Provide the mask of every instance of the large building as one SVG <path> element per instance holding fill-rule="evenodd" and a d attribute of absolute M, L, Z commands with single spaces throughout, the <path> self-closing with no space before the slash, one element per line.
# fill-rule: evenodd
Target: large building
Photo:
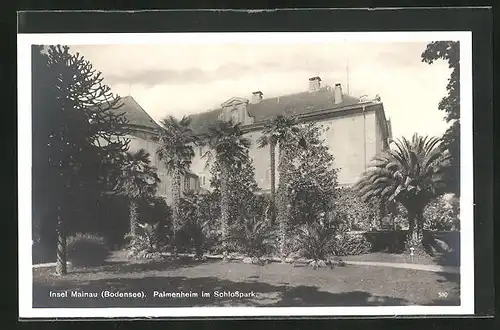
<path fill-rule="evenodd" d="M 218 120 L 232 120 L 240 123 L 246 135 L 252 142 L 250 153 L 255 165 L 256 181 L 263 192 L 270 190 L 269 148 L 259 148 L 256 143 L 266 122 L 270 119 L 282 114 L 294 117 L 300 122 L 316 122 L 327 128 L 324 139 L 335 159 L 335 167 L 339 169 L 338 177 L 339 185 L 351 186 L 364 170 L 372 157 L 387 147 L 392 136 L 390 121 L 386 118 L 382 102 L 379 97 L 372 99 L 354 97 L 343 92 L 341 85 L 329 86 L 321 86 L 321 77 L 313 77 L 304 83 L 309 88 L 304 92 L 268 98 L 260 91 L 253 92 L 250 98 L 234 97 L 221 104 L 220 108 L 200 113 L 192 116 L 192 129 L 198 134 L 206 133 L 211 125 Z M 157 193 L 171 202 L 170 178 L 156 155 L 157 146 L 152 137 L 159 126 L 133 98 L 129 96 L 122 99 L 124 104 L 119 110 L 125 113 L 133 130 L 130 147 L 131 152 L 143 148 L 149 152 L 153 163 L 158 169 L 159 176 L 162 182 Z M 182 181 L 182 190 L 210 189 L 210 173 L 203 155 L 208 147 L 196 147 L 191 172 Z"/>

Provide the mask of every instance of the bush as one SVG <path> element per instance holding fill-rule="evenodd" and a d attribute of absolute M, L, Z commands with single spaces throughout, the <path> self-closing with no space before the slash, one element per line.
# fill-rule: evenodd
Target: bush
<path fill-rule="evenodd" d="M 363 234 L 366 239 L 370 242 L 371 246 L 371 251 L 374 252 L 402 253 L 405 249 L 405 247 L 407 236 L 407 231 L 398 230 L 396 231 L 390 231 L 368 232 Z"/>
<path fill-rule="evenodd" d="M 97 235 L 78 233 L 73 236 L 68 237 L 67 242 L 67 256 L 69 261 L 76 266 L 85 266 L 102 265 L 109 254 L 109 251 L 104 238 Z"/>
<path fill-rule="evenodd" d="M 424 229 L 442 231 L 459 230 L 460 226 L 459 211 L 460 213 L 459 199 L 452 195 L 444 195 L 437 198 L 427 205 L 424 211 L 424 217 L 425 221 L 424 225 Z"/>
<path fill-rule="evenodd" d="M 397 203 L 394 207 L 392 215 L 392 226 L 391 230 L 400 230 L 407 229 L 408 227 L 408 214 L 406 208 L 405 208 L 399 203 Z"/>
<path fill-rule="evenodd" d="M 341 229 L 336 232 L 335 237 L 332 248 L 332 252 L 335 256 L 339 256 L 358 255 L 370 253 L 372 250 L 371 244 L 363 234 L 354 234 L 350 233 L 345 229 Z"/>
<path fill-rule="evenodd" d="M 139 204 L 139 222 L 145 224 L 149 224 L 157 227 L 155 234 L 156 236 L 156 244 L 160 250 L 170 243 L 172 219 L 172 213 L 171 209 L 163 198 L 159 197 L 154 197 Z"/>
<path fill-rule="evenodd" d="M 331 222 L 319 220 L 321 221 L 311 222 L 298 227 L 297 239 L 299 246 L 299 255 L 305 258 L 314 260 L 312 261 L 316 264 L 320 261 L 325 261 L 332 254 L 335 236 L 335 229 Z"/>
<path fill-rule="evenodd" d="M 240 251 L 251 257 L 259 258 L 265 255 L 269 255 L 274 248 L 276 242 L 276 238 L 274 233 L 271 229 L 268 222 L 261 217 L 252 217 L 245 220 L 239 227 L 235 229 L 229 240 L 240 247 Z"/>
<path fill-rule="evenodd" d="M 209 224 L 210 221 L 197 218 L 190 218 L 184 225 L 182 229 L 182 236 L 186 241 L 186 246 L 189 247 L 193 246 L 195 253 L 197 257 L 201 257 L 205 251 L 211 250 L 217 244 L 218 240 L 217 238 L 218 236 L 216 232 L 211 230 Z"/>
<path fill-rule="evenodd" d="M 290 206 L 289 223 L 292 227 L 296 226 L 300 226 L 306 223 L 316 222 L 322 213 L 328 212 L 332 206 L 331 202 L 336 193 L 338 169 L 335 168 L 334 160 L 335 160 L 323 138 L 328 128 L 317 123 L 310 123 L 298 126 L 301 132 L 302 142 L 307 141 L 307 147 L 296 145 L 290 154 L 289 165 L 287 169 L 288 175 L 287 185 L 284 187 L 279 179 L 278 190 L 286 189 Z"/>
<path fill-rule="evenodd" d="M 162 258 L 160 251 L 161 246 L 159 236 L 160 231 L 163 235 L 164 234 L 160 227 L 162 227 L 158 221 L 156 224 L 144 224 L 138 223 L 138 226 L 136 236 L 134 237 L 129 234 L 126 235 L 126 239 L 131 240 L 128 247 L 130 251 L 128 256 L 138 259 L 145 259 Z"/>
<path fill-rule="evenodd" d="M 376 201 L 368 203 L 363 202 L 351 188 L 338 188 L 337 193 L 333 201 L 333 209 L 332 213 L 335 218 L 341 218 L 343 223 L 347 226 L 349 230 L 358 230 L 367 231 L 379 225 L 380 219 L 379 208 Z"/>
<path fill-rule="evenodd" d="M 221 236 L 219 231 L 220 227 L 218 201 L 213 193 L 207 194 L 199 194 L 191 192 L 186 194 L 181 200 L 181 206 L 180 210 L 181 218 L 180 228 L 176 235 L 176 242 L 172 242 L 177 246 L 179 252 L 191 252 L 194 250 L 199 257 L 206 251 L 213 251 L 218 243 Z"/>

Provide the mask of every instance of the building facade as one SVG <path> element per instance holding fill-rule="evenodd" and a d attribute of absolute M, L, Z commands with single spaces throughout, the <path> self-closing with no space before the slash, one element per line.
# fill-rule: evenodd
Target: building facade
<path fill-rule="evenodd" d="M 265 99 L 262 91 L 256 91 L 248 98 L 234 97 L 221 104 L 220 108 L 192 115 L 192 128 L 195 133 L 201 135 L 208 132 L 208 128 L 218 120 L 232 120 L 241 124 L 247 138 L 253 142 L 249 152 L 255 167 L 256 180 L 262 193 L 270 190 L 270 163 L 269 148 L 259 148 L 256 142 L 262 134 L 265 123 L 278 115 L 283 114 L 296 118 L 299 122 L 304 123 L 313 121 L 327 128 L 323 138 L 335 159 L 335 167 L 339 169 L 338 180 L 341 186 L 351 186 L 363 172 L 371 159 L 388 146 L 392 136 L 390 121 L 386 118 L 383 104 L 378 97 L 371 99 L 354 97 L 343 92 L 341 85 L 329 86 L 321 86 L 321 77 L 311 77 L 308 82 L 308 89 L 304 92 Z M 125 113 L 134 131 L 131 137 L 130 152 L 143 148 L 150 152 L 152 162 L 158 169 L 158 173 L 162 182 L 157 193 L 167 199 L 168 204 L 171 200 L 170 177 L 156 155 L 157 144 L 152 139 L 154 132 L 161 127 L 129 96 L 123 99 L 124 106 L 119 110 Z M 196 146 L 190 174 L 182 181 L 183 191 L 188 190 L 210 189 L 210 168 L 206 166 L 206 160 L 203 156 L 207 147 Z M 276 180 L 280 180 L 276 169 Z"/>
<path fill-rule="evenodd" d="M 160 183 L 157 191 L 157 195 L 164 198 L 169 205 L 172 201 L 171 178 L 163 162 L 161 162 L 156 152 L 159 146 L 154 140 L 157 130 L 161 128 L 131 96 L 127 96 L 120 99 L 119 109 L 113 110 L 118 113 L 123 113 L 128 120 L 128 124 L 131 133 L 126 137 L 130 139 L 129 148 L 129 152 L 135 152 L 141 149 L 146 150 L 150 155 L 151 164 L 157 168 L 157 174 L 160 179 Z M 198 178 L 194 173 L 188 173 L 181 181 L 181 191 L 197 190 L 200 189 Z"/>

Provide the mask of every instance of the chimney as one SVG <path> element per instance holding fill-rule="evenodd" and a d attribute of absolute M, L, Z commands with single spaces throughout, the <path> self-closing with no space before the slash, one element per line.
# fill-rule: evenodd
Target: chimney
<path fill-rule="evenodd" d="M 252 93 L 252 98 L 251 103 L 253 104 L 257 104 L 261 102 L 263 98 L 263 93 L 261 91 L 257 91 Z"/>
<path fill-rule="evenodd" d="M 334 102 L 335 104 L 339 104 L 343 102 L 343 95 L 342 88 L 340 83 L 336 83 L 334 89 Z"/>
<path fill-rule="evenodd" d="M 309 79 L 309 92 L 314 92 L 319 90 L 321 86 L 321 78 L 318 76 L 310 78 Z"/>

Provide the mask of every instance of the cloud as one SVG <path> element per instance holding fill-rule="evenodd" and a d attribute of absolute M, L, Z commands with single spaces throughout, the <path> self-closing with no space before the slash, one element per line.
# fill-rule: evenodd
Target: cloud
<path fill-rule="evenodd" d="M 167 115 L 179 116 L 215 108 L 228 99 L 235 96 L 249 98 L 253 91 L 261 90 L 266 98 L 307 90 L 309 76 L 320 76 L 325 84 L 333 85 L 339 81 L 354 96 L 379 94 L 382 98 L 387 116 L 391 117 L 394 136 L 410 136 L 415 130 L 424 134 L 438 135 L 443 133 L 448 125 L 442 119 L 444 114 L 436 108 L 440 100 L 446 93 L 446 85 L 450 70 L 444 61 L 438 61 L 430 65 L 421 62 L 420 56 L 427 43 L 422 42 L 396 42 L 374 43 L 336 42 L 332 43 L 302 44 L 192 44 L 71 46 L 72 50 L 81 52 L 98 70 L 102 71 L 106 83 L 119 95 L 131 94 L 156 121 Z M 347 67 L 349 67 L 349 82 L 347 78 Z"/>
<path fill-rule="evenodd" d="M 268 61 L 251 65 L 235 63 L 228 63 L 211 70 L 201 69 L 198 67 L 192 67 L 180 70 L 167 68 L 143 69 L 123 70 L 106 74 L 106 81 L 110 84 L 130 84 L 143 85 L 151 87 L 162 84 L 169 85 L 204 84 L 208 84 L 218 80 L 236 80 L 249 77 L 253 75 L 266 74 L 266 73 L 279 74 L 290 72 L 308 72 L 312 73 L 316 72 L 321 73 L 327 67 L 331 68 L 327 73 L 344 74 L 345 66 L 340 67 L 339 65 L 319 59 L 306 63 L 289 63 L 285 61 Z"/>
<path fill-rule="evenodd" d="M 186 70 L 162 69 L 151 69 L 139 70 L 128 72 L 119 72 L 108 74 L 106 78 L 109 84 L 129 84 L 133 82 L 135 84 L 149 86 L 154 86 L 160 84 L 182 84 L 194 82 L 201 82 L 206 81 L 208 74 L 207 72 L 198 68 L 191 68 Z"/>

